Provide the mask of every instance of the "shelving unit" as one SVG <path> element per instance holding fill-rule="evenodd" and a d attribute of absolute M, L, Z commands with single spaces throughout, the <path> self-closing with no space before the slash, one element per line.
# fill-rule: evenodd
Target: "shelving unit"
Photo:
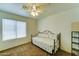
<path fill-rule="evenodd" d="M 71 48 L 72 50 L 71 51 L 72 55 L 76 55 L 79 56 L 79 31 L 72 31 L 71 34 Z"/>

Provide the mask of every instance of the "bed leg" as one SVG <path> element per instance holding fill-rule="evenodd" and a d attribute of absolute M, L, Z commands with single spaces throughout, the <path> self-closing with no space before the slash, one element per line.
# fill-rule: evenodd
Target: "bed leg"
<path fill-rule="evenodd" d="M 54 42 L 54 50 L 52 50 L 52 55 L 56 54 L 55 53 L 55 39 Z"/>
<path fill-rule="evenodd" d="M 54 50 L 52 50 L 52 55 L 55 55 L 55 38 L 54 40 Z"/>

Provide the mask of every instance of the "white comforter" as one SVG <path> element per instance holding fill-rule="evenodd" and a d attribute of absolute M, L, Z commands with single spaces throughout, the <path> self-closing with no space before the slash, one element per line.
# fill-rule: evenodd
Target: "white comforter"
<path fill-rule="evenodd" d="M 43 37 L 42 37 L 36 36 L 38 37 L 33 37 L 32 39 L 32 43 L 38 46 L 46 51 L 50 53 L 52 53 L 53 48 L 54 50 L 54 40 L 49 38 Z M 58 47 L 55 48 L 57 50 Z M 55 44 L 56 45 L 59 43 Z"/>

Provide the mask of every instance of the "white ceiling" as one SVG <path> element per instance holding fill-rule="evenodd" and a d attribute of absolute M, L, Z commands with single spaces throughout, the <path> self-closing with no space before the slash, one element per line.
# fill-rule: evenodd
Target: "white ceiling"
<path fill-rule="evenodd" d="M 67 10 L 77 7 L 79 7 L 79 4 L 75 3 L 77 4 L 73 3 L 75 4 L 62 3 L 51 3 L 47 4 L 45 3 L 46 6 L 44 11 L 43 12 L 38 15 L 40 16 L 34 17 L 40 19 L 47 16 L 51 14 L 54 14 Z M 12 13 L 23 16 L 28 17 L 33 17 L 29 14 L 31 13 L 28 13 L 28 11 L 23 9 L 22 7 L 23 3 L 0 3 L 0 10 L 1 10 Z"/>
<path fill-rule="evenodd" d="M 20 3 L 0 3 L 0 10 L 12 13 L 23 16 L 28 16 L 26 17 L 30 16 L 29 13 L 28 14 L 26 10 L 25 12 L 22 8 L 22 4 Z"/>

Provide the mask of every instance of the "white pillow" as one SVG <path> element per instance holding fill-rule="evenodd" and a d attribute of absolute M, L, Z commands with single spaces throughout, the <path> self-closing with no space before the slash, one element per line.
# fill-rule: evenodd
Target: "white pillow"
<path fill-rule="evenodd" d="M 56 35 L 54 34 L 49 33 L 49 38 L 54 39 L 56 39 Z"/>
<path fill-rule="evenodd" d="M 49 35 L 45 33 L 41 33 L 37 35 L 40 37 L 44 37 L 48 38 L 49 36 Z"/>

